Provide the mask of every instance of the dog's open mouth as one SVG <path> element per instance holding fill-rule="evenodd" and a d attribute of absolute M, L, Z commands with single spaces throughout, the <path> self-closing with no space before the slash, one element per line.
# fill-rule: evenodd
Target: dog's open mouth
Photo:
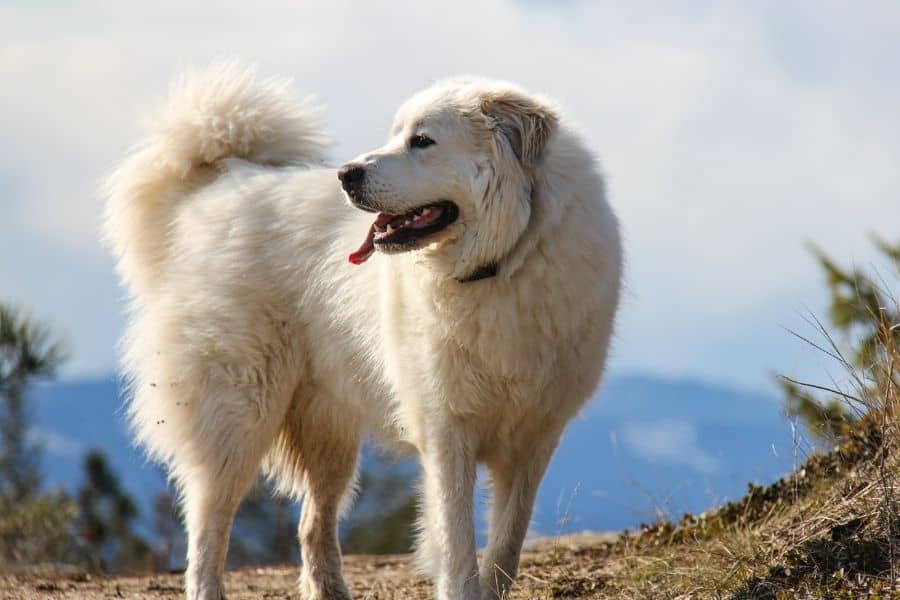
<path fill-rule="evenodd" d="M 348 257 L 352 264 L 360 264 L 366 261 L 374 252 L 377 247 L 394 250 L 401 250 L 424 238 L 444 229 L 458 218 L 458 207 L 451 201 L 441 201 L 423 206 L 401 215 L 379 212 L 362 245 Z"/>

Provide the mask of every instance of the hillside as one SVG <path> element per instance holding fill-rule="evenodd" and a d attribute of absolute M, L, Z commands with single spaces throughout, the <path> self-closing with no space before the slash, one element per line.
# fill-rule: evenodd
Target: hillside
<path fill-rule="evenodd" d="M 509 600 L 547 598 L 723 598 L 738 599 L 837 598 L 898 598 L 900 593 L 892 573 L 900 552 L 900 533 L 894 500 L 898 487 L 894 477 L 898 466 L 896 448 L 885 436 L 885 422 L 868 416 L 852 431 L 847 442 L 827 455 L 814 455 L 793 474 L 766 487 L 750 486 L 747 496 L 701 515 L 685 515 L 678 523 L 662 522 L 620 535 L 588 535 L 547 538 L 532 543 L 523 556 L 523 570 Z M 0 589 L 4 598 L 181 598 L 181 578 L 178 574 L 143 577 L 93 577 L 80 572 L 56 573 L 35 571 L 0 578 Z M 408 556 L 347 556 L 344 568 L 356 599 L 429 598 L 429 582 L 413 573 Z M 229 571 L 226 580 L 231 598 L 294 598 L 297 566 Z"/>

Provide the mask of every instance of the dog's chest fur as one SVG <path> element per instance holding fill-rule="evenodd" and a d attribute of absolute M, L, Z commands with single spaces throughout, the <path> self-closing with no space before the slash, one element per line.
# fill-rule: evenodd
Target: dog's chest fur
<path fill-rule="evenodd" d="M 382 330 L 388 379 L 393 385 L 399 419 L 415 439 L 418 422 L 427 414 L 444 413 L 470 422 L 481 434 L 482 439 L 508 435 L 507 428 L 523 422 L 534 423 L 547 419 L 571 418 L 596 381 L 596 367 L 588 363 L 595 358 L 590 346 L 603 347 L 595 339 L 600 332 L 585 324 L 591 300 L 581 292 L 570 295 L 534 293 L 534 283 L 526 273 L 512 281 L 497 278 L 464 284 L 424 276 L 421 269 L 398 271 L 410 265 L 402 265 L 389 276 L 382 278 L 381 303 Z M 579 295 L 580 306 L 573 305 Z"/>

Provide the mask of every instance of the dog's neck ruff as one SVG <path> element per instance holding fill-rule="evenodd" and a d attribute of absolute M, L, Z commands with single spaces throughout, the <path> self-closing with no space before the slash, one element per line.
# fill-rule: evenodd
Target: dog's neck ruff
<path fill-rule="evenodd" d="M 477 268 L 471 273 L 464 277 L 454 279 L 460 283 L 468 283 L 480 280 L 494 277 L 497 273 L 498 267 L 496 263 L 488 263 L 490 264 L 483 265 Z"/>

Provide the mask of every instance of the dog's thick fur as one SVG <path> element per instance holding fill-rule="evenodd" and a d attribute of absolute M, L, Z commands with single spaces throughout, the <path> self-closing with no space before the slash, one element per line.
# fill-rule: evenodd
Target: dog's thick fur
<path fill-rule="evenodd" d="M 551 104 L 507 84 L 475 79 L 444 80 L 412 98 L 399 111 L 387 145 L 354 161 L 367 170 L 367 195 L 377 209 L 395 214 L 444 198 L 459 206 L 458 220 L 415 247 L 375 253 L 365 265 L 349 265 L 346 255 L 360 244 L 374 217 L 347 204 L 334 169 L 325 166 L 325 143 L 310 108 L 293 100 L 283 80 L 258 81 L 252 70 L 228 63 L 181 77 L 146 140 L 110 179 L 105 229 L 131 297 L 130 325 L 124 341 L 124 371 L 130 384 L 129 414 L 137 440 L 168 469 L 179 490 L 189 539 L 186 585 L 188 598 L 219 598 L 230 526 L 237 506 L 261 467 L 287 492 L 304 499 L 299 532 L 303 563 L 299 589 L 303 598 L 348 598 L 337 537 L 340 507 L 352 485 L 361 438 L 367 436 L 418 452 L 423 466 L 423 504 L 418 552 L 423 568 L 435 578 L 437 598 L 493 598 L 502 594 L 515 576 L 538 485 L 565 426 L 596 389 L 604 364 L 619 296 L 621 253 L 617 222 L 605 198 L 604 185 L 594 157 Z M 473 520 L 473 487 L 479 462 L 487 465 L 493 494 L 488 545 L 478 568 Z M 496 276 L 469 282 L 459 281 L 483 265 L 496 265 Z M 427 148 L 410 148 L 406 139 L 423 131 L 437 143 Z"/>

